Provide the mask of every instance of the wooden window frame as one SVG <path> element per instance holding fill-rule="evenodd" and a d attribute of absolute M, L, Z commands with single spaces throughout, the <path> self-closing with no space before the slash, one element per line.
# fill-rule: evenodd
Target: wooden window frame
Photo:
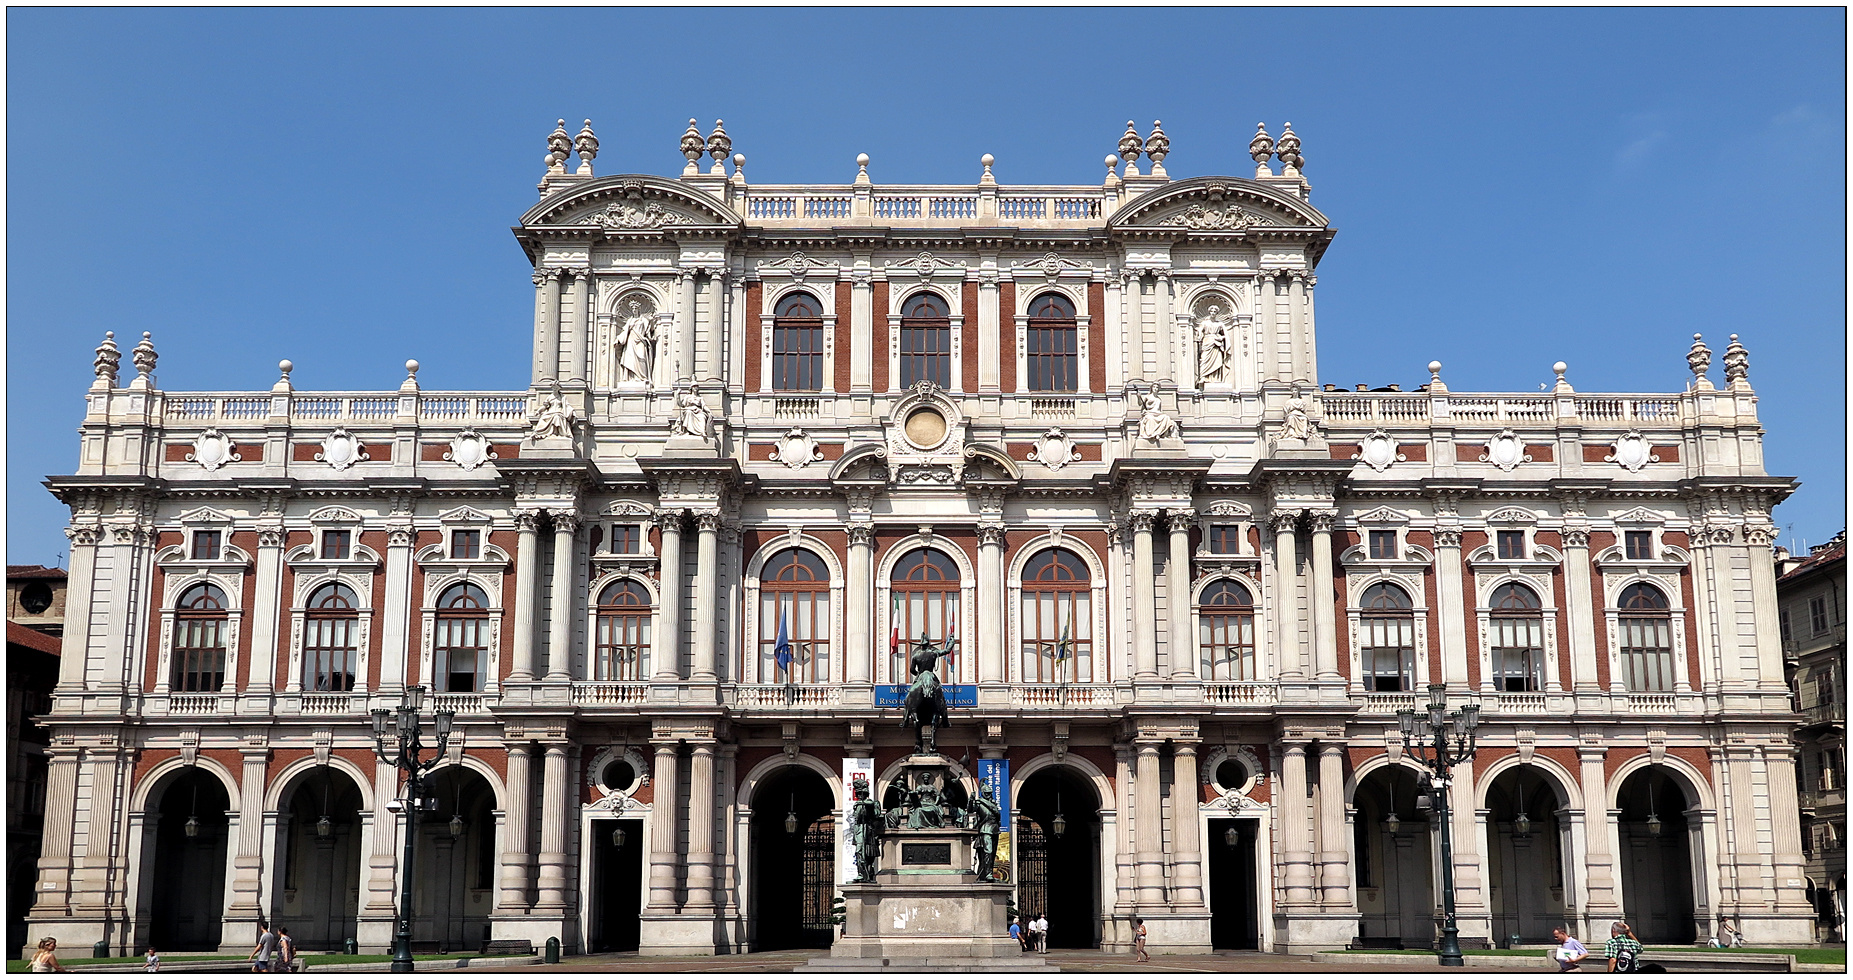
<path fill-rule="evenodd" d="M 1204 679 L 1213 682 L 1250 682 L 1258 680 L 1259 646 L 1256 636 L 1257 617 L 1252 592 L 1246 585 L 1234 579 L 1220 578 L 1206 584 L 1198 596 L 1198 649 L 1199 667 L 1205 671 Z M 1228 594 L 1231 588 L 1242 601 L 1230 602 L 1212 601 Z"/>
<path fill-rule="evenodd" d="M 1024 566 L 1020 581 L 1019 652 L 1019 678 L 1028 683 L 1092 683 L 1095 649 L 1092 636 L 1093 590 L 1091 570 L 1083 557 L 1066 548 L 1045 547 L 1032 554 Z M 1070 642 L 1071 651 L 1066 664 L 1055 659 L 1064 628 L 1071 629 Z M 1046 555 L 1055 555 L 1031 578 L 1031 569 Z M 1055 618 L 1049 623 L 1042 622 L 1045 609 Z M 1060 571 L 1066 571 L 1070 578 L 1060 578 Z"/>
<path fill-rule="evenodd" d="M 815 393 L 826 390 L 829 365 L 827 337 L 831 318 L 825 316 L 822 301 L 807 291 L 794 291 L 779 298 L 772 319 L 768 347 L 770 362 L 766 385 L 770 391 Z M 814 316 L 794 316 L 789 313 L 790 304 L 808 299 L 817 312 Z M 801 342 L 796 350 L 783 349 L 800 331 L 802 340 L 814 340 L 814 349 L 808 351 Z M 814 384 L 804 384 L 811 378 L 806 375 L 814 375 Z"/>
<path fill-rule="evenodd" d="M 212 583 L 199 583 L 186 588 L 176 605 L 174 638 L 171 652 L 170 689 L 178 693 L 216 693 L 224 687 L 227 663 L 230 610 L 224 591 Z"/>
<path fill-rule="evenodd" d="M 349 692 L 355 688 L 359 664 L 360 613 L 358 595 L 346 583 L 330 582 L 317 587 L 312 594 L 304 614 L 301 686 L 304 692 Z"/>
<path fill-rule="evenodd" d="M 757 651 L 761 676 L 772 682 L 809 684 L 832 683 L 833 646 L 831 640 L 834 625 L 829 564 L 811 549 L 803 547 L 781 547 L 768 557 L 759 574 L 758 600 L 760 605 Z M 788 638 L 794 652 L 790 672 L 776 664 L 776 645 L 781 610 L 787 613 Z M 816 564 L 814 568 L 801 560 L 806 557 Z M 799 570 L 811 578 L 795 577 Z M 794 577 L 783 578 L 786 573 L 794 573 Z"/>
<path fill-rule="evenodd" d="M 433 674 L 430 685 L 434 693 L 479 693 L 484 690 L 491 651 L 488 642 L 489 625 L 488 598 L 480 586 L 465 582 L 448 586 L 439 597 L 433 631 Z M 461 672 L 454 670 L 454 655 L 465 650 L 473 655 L 473 665 L 468 673 L 473 677 L 472 687 L 459 691 L 452 683 Z M 466 599 L 478 604 L 462 605 Z"/>
<path fill-rule="evenodd" d="M 1415 661 L 1415 613 L 1412 597 L 1398 584 L 1379 582 L 1368 587 L 1361 597 L 1360 627 L 1361 677 L 1365 691 L 1377 693 L 1408 693 L 1416 690 Z M 1392 676 L 1380 668 L 1385 656 L 1396 658 L 1398 686 L 1393 689 L 1382 686 L 1382 680 Z M 1374 634 L 1387 638 L 1391 629 L 1400 634 L 1401 644 L 1375 644 L 1371 642 Z M 1381 603 L 1375 601 L 1375 596 L 1400 596 L 1401 603 Z"/>
<path fill-rule="evenodd" d="M 591 679 L 597 681 L 644 681 L 649 679 L 654 620 L 654 606 L 648 590 L 634 579 L 619 579 L 604 586 L 597 598 L 595 609 L 595 629 L 592 646 Z M 637 599 L 631 602 L 614 602 L 617 596 Z M 622 640 L 613 640 L 614 635 L 620 636 Z"/>
<path fill-rule="evenodd" d="M 1081 319 L 1074 302 L 1063 292 L 1048 290 L 1035 294 L 1025 308 L 1024 327 L 1024 391 L 1057 395 L 1074 394 L 1082 391 Z"/>

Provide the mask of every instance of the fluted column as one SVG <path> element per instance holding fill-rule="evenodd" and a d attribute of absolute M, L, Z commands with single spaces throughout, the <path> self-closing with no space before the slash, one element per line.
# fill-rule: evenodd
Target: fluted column
<path fill-rule="evenodd" d="M 1284 868 L 1285 895 L 1284 905 L 1312 905 L 1315 900 L 1313 888 L 1311 837 L 1305 802 L 1307 795 L 1307 743 L 1287 743 L 1282 745 L 1282 769 L 1280 795 L 1278 802 L 1282 839 L 1278 846 Z"/>
<path fill-rule="evenodd" d="M 979 273 L 978 307 L 976 311 L 966 311 L 966 315 L 977 317 L 979 344 L 976 352 L 965 352 L 965 356 L 977 356 L 979 369 L 978 374 L 980 391 L 991 393 L 998 392 L 1000 385 L 1001 358 L 1003 349 L 1003 314 L 1000 310 L 999 276 L 993 269 Z"/>
<path fill-rule="evenodd" d="M 656 742 L 652 782 L 654 794 L 651 815 L 651 844 L 647 907 L 652 912 L 673 912 L 676 908 L 676 869 L 678 865 L 677 818 L 678 803 L 677 740 Z"/>
<path fill-rule="evenodd" d="M 1277 512 L 1272 519 L 1275 536 L 1275 621 L 1276 648 L 1275 653 L 1277 676 L 1284 680 L 1300 681 L 1305 679 L 1297 628 L 1300 621 L 1300 612 L 1297 593 L 1297 545 L 1296 538 L 1297 512 Z"/>
<path fill-rule="evenodd" d="M 1317 680 L 1322 683 L 1343 684 L 1345 679 L 1339 672 L 1335 618 L 1336 591 L 1334 580 L 1332 533 L 1337 521 L 1337 511 L 1314 511 L 1311 516 L 1312 584 L 1310 591 L 1314 630 L 1315 666 Z"/>
<path fill-rule="evenodd" d="M 37 864 L 38 880 L 33 909 L 33 919 L 63 915 L 68 908 L 71 883 L 71 856 L 73 844 L 79 762 L 78 750 L 53 747 L 47 750 L 48 768 L 42 842 Z"/>
<path fill-rule="evenodd" d="M 694 584 L 695 608 L 699 612 L 694 621 L 694 639 L 692 680 L 701 683 L 714 683 L 717 679 L 716 663 L 718 606 L 717 601 L 717 534 L 720 524 L 719 512 L 704 512 L 695 514 L 698 528 L 696 580 Z"/>
<path fill-rule="evenodd" d="M 278 619 L 281 596 L 281 558 L 286 536 L 281 525 L 268 525 L 259 528 L 251 601 L 251 655 L 245 692 L 260 701 L 254 708 L 260 713 L 267 713 L 269 709 L 266 697 L 273 691 L 279 645 Z"/>
<path fill-rule="evenodd" d="M 510 682 L 531 681 L 535 675 L 535 619 L 538 585 L 539 515 L 534 512 L 521 512 L 514 515 L 518 533 L 514 590 L 514 610 Z"/>
<path fill-rule="evenodd" d="M 1149 511 L 1133 511 L 1127 518 L 1134 532 L 1133 605 L 1135 679 L 1154 679 L 1158 675 L 1155 628 L 1155 575 L 1153 553 L 1152 530 L 1156 515 Z"/>
<path fill-rule="evenodd" d="M 1585 913 L 1593 929 L 1597 921 L 1619 913 L 1620 892 L 1610 845 L 1613 823 L 1607 802 L 1607 785 L 1604 762 L 1606 751 L 1602 745 L 1582 745 L 1577 748 L 1579 772 L 1584 808 L 1584 865 L 1587 877 L 1588 905 Z"/>
<path fill-rule="evenodd" d="M 652 678 L 661 684 L 679 681 L 681 668 L 680 657 L 682 597 L 682 566 L 681 517 L 678 511 L 658 515 L 657 522 L 660 534 L 658 635 L 654 638 L 652 656 L 656 659 Z"/>
<path fill-rule="evenodd" d="M 1162 793 L 1160 781 L 1159 741 L 1143 741 L 1136 742 L 1134 858 L 1138 905 L 1149 910 L 1156 910 L 1165 904 L 1163 872 L 1164 854 L 1162 840 Z"/>
<path fill-rule="evenodd" d="M 536 288 L 535 345 L 536 353 L 532 379 L 536 382 L 556 379 L 559 359 L 559 312 L 561 293 L 561 269 L 536 270 L 532 278 Z"/>
<path fill-rule="evenodd" d="M 980 683 L 1002 683 L 1006 677 L 1004 638 L 1003 558 L 1005 533 L 1002 523 L 979 524 L 978 587 L 978 667 Z"/>
<path fill-rule="evenodd" d="M 524 742 L 512 742 L 507 745 L 507 801 L 504 814 L 497 911 L 501 914 L 524 914 L 528 906 L 527 893 L 529 885 L 529 818 L 531 762 L 529 745 Z"/>
<path fill-rule="evenodd" d="M 1345 745 L 1329 741 L 1320 743 L 1318 797 L 1319 845 L 1318 859 L 1321 902 L 1328 907 L 1350 905 L 1349 851 L 1346 830 L 1343 762 L 1345 753 Z"/>
<path fill-rule="evenodd" d="M 576 539 L 579 522 L 577 516 L 567 511 L 554 511 L 552 515 L 554 530 L 554 548 L 552 565 L 547 682 L 564 683 L 571 680 L 571 660 L 574 632 L 573 618 Z"/>
<path fill-rule="evenodd" d="M 1189 535 L 1197 520 L 1196 511 L 1186 508 L 1179 508 L 1168 511 L 1169 545 L 1167 568 L 1168 631 L 1170 652 L 1170 676 L 1179 679 L 1189 679 L 1195 677 L 1198 664 L 1197 649 L 1191 624 Z"/>
<path fill-rule="evenodd" d="M 713 821 L 715 780 L 714 775 L 715 745 L 711 742 L 698 742 L 691 745 L 688 830 L 687 891 L 685 913 L 699 913 L 712 909 L 714 902 L 714 825 Z"/>
<path fill-rule="evenodd" d="M 1174 327 L 1171 306 L 1171 281 L 1168 273 L 1158 272 L 1154 280 L 1154 304 L 1156 315 L 1153 331 L 1154 335 L 1157 374 L 1159 379 L 1175 381 L 1178 373 L 1174 365 Z"/>
<path fill-rule="evenodd" d="M 1310 273 L 1306 269 L 1290 270 L 1288 291 L 1291 370 L 1288 380 L 1297 381 L 1309 380 L 1310 376 L 1306 373 L 1307 357 L 1306 353 L 1311 346 L 1306 327 L 1305 314 L 1305 290 Z"/>
<path fill-rule="evenodd" d="M 686 271 L 679 274 L 678 279 L 680 305 L 677 314 L 677 335 L 675 344 L 677 369 L 676 381 L 691 380 L 695 377 L 696 294 L 697 288 L 695 271 Z"/>
<path fill-rule="evenodd" d="M 1439 621 L 1439 641 L 1441 657 L 1442 677 L 1429 679 L 1448 685 L 1450 689 L 1467 689 L 1469 682 L 1469 660 L 1471 656 L 1465 630 L 1468 613 L 1464 589 L 1461 550 L 1462 535 L 1458 526 L 1439 526 L 1434 535 L 1435 555 L 1436 607 Z M 1482 674 L 1482 689 L 1491 691 L 1492 677 Z"/>
<path fill-rule="evenodd" d="M 1201 786 L 1198 768 L 1197 744 L 1177 741 L 1174 745 L 1173 824 L 1172 838 L 1176 855 L 1176 905 L 1188 907 L 1201 907 L 1204 903 L 1203 872 L 1203 853 L 1200 817 Z"/>
<path fill-rule="evenodd" d="M 1133 770 L 1134 751 L 1130 743 L 1116 742 L 1113 746 L 1115 761 L 1115 801 L 1116 819 L 1115 856 L 1115 916 L 1130 916 L 1136 908 L 1138 900 L 1135 871 L 1134 852 L 1135 844 L 1134 828 L 1136 823 L 1133 802 Z"/>
<path fill-rule="evenodd" d="M 242 749 L 242 766 L 237 799 L 238 826 L 232 862 L 231 894 L 226 909 L 227 935 L 237 935 L 235 923 L 254 923 L 265 917 L 261 898 L 263 803 L 266 765 L 270 755 L 267 747 Z"/>
<path fill-rule="evenodd" d="M 565 908 L 566 876 L 566 859 L 565 848 L 568 813 L 567 745 L 561 741 L 544 745 L 541 827 L 541 840 L 536 909 L 557 913 Z"/>
<path fill-rule="evenodd" d="M 844 677 L 848 684 L 870 684 L 873 650 L 872 634 L 873 586 L 872 558 L 873 524 L 863 522 L 849 524 L 849 545 L 846 590 L 846 641 Z"/>
<path fill-rule="evenodd" d="M 724 298 L 724 273 L 719 270 L 712 270 L 705 277 L 705 289 L 708 312 L 702 333 L 704 342 L 698 346 L 698 362 L 697 377 L 704 380 L 711 380 L 720 377 L 719 365 L 726 333 Z"/>
<path fill-rule="evenodd" d="M 65 623 L 88 623 L 93 602 L 94 574 L 97 545 L 102 535 L 101 526 L 94 524 L 75 524 L 63 530 L 71 544 L 66 589 Z M 77 644 L 88 631 L 70 630 L 61 648 L 69 653 L 60 658 L 58 681 L 54 692 L 58 694 L 78 694 L 86 688 L 85 671 L 88 659 L 80 653 L 82 646 Z M 155 678 L 155 693 L 165 693 L 169 688 L 169 673 L 163 673 Z M 52 811 L 46 810 L 48 821 Z"/>
<path fill-rule="evenodd" d="M 1571 686 L 1574 691 L 1600 692 L 1600 686 L 1597 674 L 1599 653 L 1594 629 L 1599 610 L 1595 607 L 1592 595 L 1591 577 L 1594 573 L 1589 557 L 1589 530 L 1580 523 L 1574 526 L 1567 524 L 1562 533 L 1568 621 L 1570 625 L 1568 641 L 1571 670 Z"/>

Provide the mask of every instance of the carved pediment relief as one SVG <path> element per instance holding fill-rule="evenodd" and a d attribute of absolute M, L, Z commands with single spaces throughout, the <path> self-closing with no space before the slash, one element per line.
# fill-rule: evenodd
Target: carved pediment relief
<path fill-rule="evenodd" d="M 1374 508 L 1354 517 L 1351 522 L 1360 525 L 1370 524 L 1381 525 L 1404 525 L 1410 521 L 1412 515 L 1387 507 Z"/>
<path fill-rule="evenodd" d="M 1050 279 L 1066 275 L 1076 275 L 1091 276 L 1094 271 L 1093 265 L 1073 260 L 1050 250 L 1039 258 L 1013 262 L 1011 272 L 1015 276 L 1041 275 Z"/>
<path fill-rule="evenodd" d="M 616 231 L 649 230 L 688 225 L 738 225 L 740 220 L 713 200 L 704 200 L 665 178 L 643 175 L 618 175 L 589 181 L 544 200 L 522 217 L 522 225 L 597 225 Z"/>
<path fill-rule="evenodd" d="M 1324 228 L 1329 222 L 1313 207 L 1248 178 L 1205 177 L 1175 182 L 1125 205 L 1110 224 L 1114 226 L 1167 227 L 1206 231 L 1238 231 L 1260 227 Z"/>
<path fill-rule="evenodd" d="M 808 276 L 814 273 L 826 274 L 830 278 L 834 278 L 839 270 L 838 263 L 817 258 L 802 251 L 795 251 L 785 258 L 760 261 L 756 268 L 763 274 L 767 272 L 783 272 L 791 276 L 794 281 L 802 281 Z"/>
<path fill-rule="evenodd" d="M 1495 511 L 1486 518 L 1487 523 L 1512 524 L 1537 524 L 1539 517 L 1537 513 L 1522 508 L 1508 507 Z"/>
<path fill-rule="evenodd" d="M 317 524 L 358 523 L 361 519 L 359 514 L 349 508 L 338 506 L 328 506 L 313 511 L 308 518 L 311 523 Z"/>
<path fill-rule="evenodd" d="M 440 521 L 447 524 L 456 523 L 488 523 L 492 520 L 489 515 L 468 506 L 464 506 L 441 512 L 438 516 Z"/>

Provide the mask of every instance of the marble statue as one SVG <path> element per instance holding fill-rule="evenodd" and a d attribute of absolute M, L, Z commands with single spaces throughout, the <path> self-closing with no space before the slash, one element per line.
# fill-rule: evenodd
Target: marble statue
<path fill-rule="evenodd" d="M 714 437 L 712 415 L 694 390 L 683 390 L 675 396 L 675 413 L 672 419 L 671 428 L 672 435 L 692 436 L 705 442 L 711 442 Z"/>
<path fill-rule="evenodd" d="M 624 318 L 617 335 L 618 382 L 650 382 L 651 370 L 655 337 L 655 314 L 647 309 L 641 299 L 633 298 L 625 303 Z"/>
<path fill-rule="evenodd" d="M 1312 437 L 1312 423 L 1307 413 L 1307 403 L 1300 389 L 1296 387 L 1292 395 L 1287 401 L 1285 411 L 1285 419 L 1281 433 L 1281 440 L 1298 440 L 1304 442 Z"/>
<path fill-rule="evenodd" d="M 1222 314 L 1220 306 L 1212 303 L 1197 319 L 1196 329 L 1199 346 L 1198 367 L 1199 383 L 1204 385 L 1227 383 L 1231 356 L 1231 324 L 1228 318 Z"/>
<path fill-rule="evenodd" d="M 573 435 L 574 410 L 566 404 L 560 392 L 556 390 L 549 398 L 539 415 L 534 421 L 528 435 L 529 441 L 536 442 L 555 437 L 571 439 Z"/>
<path fill-rule="evenodd" d="M 1140 437 L 1155 443 L 1167 438 L 1175 438 L 1180 436 L 1178 424 L 1171 416 L 1162 411 L 1161 403 L 1154 391 L 1144 391 L 1139 396 L 1143 411 L 1139 427 Z"/>

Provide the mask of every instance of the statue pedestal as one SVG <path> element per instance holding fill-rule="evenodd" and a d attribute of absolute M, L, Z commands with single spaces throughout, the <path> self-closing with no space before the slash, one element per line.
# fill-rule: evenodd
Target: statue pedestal
<path fill-rule="evenodd" d="M 811 960 L 805 972 L 854 972 L 887 970 L 917 972 L 1055 972 L 1042 958 L 1024 954 L 1017 942 L 1009 937 L 1007 915 L 1013 889 L 1008 883 L 980 882 L 971 869 L 977 831 L 959 828 L 884 831 L 881 841 L 881 863 L 874 882 L 840 885 L 847 906 L 843 933 L 826 956 Z"/>

